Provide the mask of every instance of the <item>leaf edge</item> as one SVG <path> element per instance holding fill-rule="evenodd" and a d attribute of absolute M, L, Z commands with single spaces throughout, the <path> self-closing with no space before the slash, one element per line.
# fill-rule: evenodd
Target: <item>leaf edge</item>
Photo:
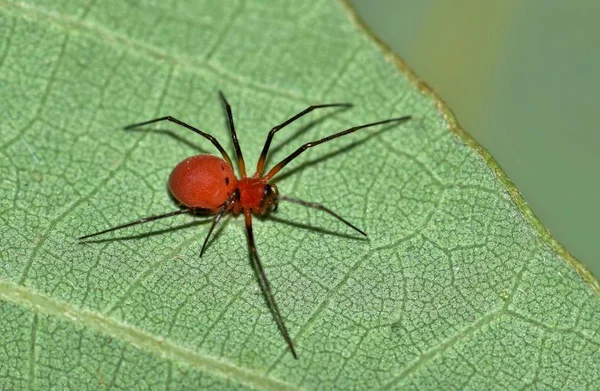
<path fill-rule="evenodd" d="M 435 91 L 432 87 L 426 84 L 408 64 L 393 51 L 389 45 L 380 38 L 370 29 L 351 4 L 349 0 L 338 0 L 350 20 L 381 52 L 385 58 L 390 59 L 399 71 L 405 75 L 410 83 L 425 96 L 433 101 L 438 111 L 447 123 L 453 135 L 479 155 L 486 163 L 494 175 L 506 189 L 510 198 L 520 211 L 524 219 L 536 231 L 540 238 L 590 286 L 596 295 L 600 295 L 600 280 L 592 273 L 590 269 L 572 254 L 556 239 L 552 235 L 533 211 L 513 182 L 501 167 L 497 160 L 493 157 L 487 149 L 480 144 L 465 130 L 460 126 L 456 117 L 449 107 Z"/>

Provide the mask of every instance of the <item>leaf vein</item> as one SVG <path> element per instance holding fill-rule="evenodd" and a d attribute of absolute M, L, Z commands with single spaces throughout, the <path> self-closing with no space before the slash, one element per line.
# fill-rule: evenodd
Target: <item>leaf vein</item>
<path fill-rule="evenodd" d="M 110 336 L 138 349 L 172 361 L 178 361 L 197 369 L 230 381 L 232 379 L 259 389 L 288 390 L 297 390 L 296 386 L 254 371 L 239 367 L 219 357 L 215 357 L 195 351 L 137 328 L 129 324 L 120 322 L 115 319 L 96 312 L 78 308 L 69 304 L 61 302 L 37 292 L 30 288 L 0 279 L 0 298 L 6 302 L 21 306 L 32 311 L 59 318 L 78 325 L 84 325 L 97 332 Z"/>

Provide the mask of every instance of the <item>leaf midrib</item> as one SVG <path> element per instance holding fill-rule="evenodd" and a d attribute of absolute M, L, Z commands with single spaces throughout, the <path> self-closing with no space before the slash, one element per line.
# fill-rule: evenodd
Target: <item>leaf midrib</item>
<path fill-rule="evenodd" d="M 168 340 L 163 339 L 134 327 L 111 318 L 105 317 L 98 313 L 77 308 L 65 303 L 58 302 L 27 287 L 21 286 L 7 280 L 0 280 L 0 296 L 6 302 L 15 304 L 29 309 L 33 312 L 61 318 L 77 324 L 86 326 L 105 335 L 110 335 L 121 341 L 126 342 L 142 350 L 164 357 L 184 363 L 228 380 L 232 379 L 263 389 L 290 390 L 298 390 L 296 386 L 265 375 L 255 371 L 251 371 L 234 365 L 221 359 L 194 351 Z"/>

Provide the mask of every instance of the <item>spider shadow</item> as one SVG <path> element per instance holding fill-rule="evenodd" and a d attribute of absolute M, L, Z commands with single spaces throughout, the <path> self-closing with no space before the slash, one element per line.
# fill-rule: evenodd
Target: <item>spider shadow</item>
<path fill-rule="evenodd" d="M 232 215 L 231 213 L 227 213 L 216 227 L 214 232 L 208 240 L 206 244 L 205 253 L 209 250 L 213 243 L 218 240 L 226 226 L 228 225 Z M 210 220 L 212 224 L 212 222 L 214 218 L 214 215 Z"/>
<path fill-rule="evenodd" d="M 296 228 L 308 230 L 317 233 L 348 239 L 362 241 L 369 241 L 368 237 L 339 232 L 311 225 L 290 220 L 275 216 L 272 214 L 268 215 L 259 217 L 259 220 L 264 220 L 268 219 L 276 222 Z"/>
<path fill-rule="evenodd" d="M 283 148 L 286 144 L 296 139 L 303 133 L 309 130 L 331 117 L 335 115 L 347 110 L 352 107 L 342 107 L 329 113 L 322 115 L 318 118 L 313 120 L 297 129 L 296 131 L 288 136 L 281 142 L 276 145 L 269 148 L 269 152 L 264 163 L 266 168 L 270 160 L 272 155 L 273 155 Z M 224 126 L 229 130 L 229 120 L 227 112 L 225 106 L 223 106 L 224 118 Z M 289 117 L 286 121 L 288 120 L 293 117 Z M 232 143 L 232 140 L 229 141 Z"/>
<path fill-rule="evenodd" d="M 320 163 L 328 160 L 335 157 L 340 154 L 348 152 L 352 150 L 367 141 L 378 136 L 382 133 L 394 127 L 396 125 L 390 125 L 368 135 L 362 137 L 361 139 L 354 141 L 347 145 L 330 152 L 319 157 L 315 159 L 308 160 L 289 170 L 276 176 L 273 181 L 276 183 L 294 174 L 307 168 Z"/>
<path fill-rule="evenodd" d="M 140 127 L 141 128 L 136 128 L 126 129 L 126 131 L 131 132 L 150 132 L 158 134 L 166 135 L 170 137 L 178 142 L 183 144 L 192 149 L 196 150 L 200 153 L 209 153 L 207 150 L 202 148 L 198 145 L 192 142 L 180 135 L 171 130 L 165 129 L 156 129 Z"/>
<path fill-rule="evenodd" d="M 275 154 L 279 151 L 286 145 L 291 142 L 297 139 L 302 134 L 332 117 L 348 110 L 353 107 L 342 107 L 329 113 L 321 115 L 319 118 L 315 119 L 304 125 L 300 127 L 276 145 L 270 148 L 269 153 L 265 162 L 265 166 L 267 166 L 269 162 L 271 156 Z"/>
<path fill-rule="evenodd" d="M 158 230 L 138 234 L 99 239 L 93 239 L 83 240 L 79 241 L 80 244 L 113 242 L 114 241 L 124 241 L 137 240 L 173 232 L 182 229 L 201 225 L 209 223 L 212 220 L 208 219 L 203 220 L 190 222 Z M 206 215 L 198 215 L 203 217 Z"/>
<path fill-rule="evenodd" d="M 263 299 L 273 318 L 281 335 L 285 340 L 286 330 L 284 316 L 279 313 L 277 302 L 275 295 L 275 290 L 267 287 L 267 283 L 268 279 L 266 271 L 263 271 L 265 282 L 253 259 L 253 251 L 248 251 L 248 259 L 252 268 L 254 276 L 261 290 Z M 345 234 L 291 221 L 273 216 L 271 215 L 257 217 L 261 220 L 268 218 L 275 221 L 298 228 L 307 229 L 312 231 L 351 239 L 368 241 L 368 238 L 360 237 L 353 235 Z M 256 263 L 262 263 L 258 259 Z M 269 298 L 271 295 L 273 304 Z M 289 344 L 293 344 L 290 340 Z"/>
<path fill-rule="evenodd" d="M 283 315 L 280 315 L 282 324 L 280 324 L 278 315 L 276 310 L 271 303 L 269 299 L 269 291 L 265 285 L 263 284 L 263 280 L 258 269 L 257 268 L 253 259 L 253 255 L 251 251 L 248 251 L 248 260 L 253 271 L 254 276 L 261 290 L 262 296 L 266 306 L 269 310 L 273 319 L 274 319 L 280 334 L 285 340 L 286 333 L 284 328 L 285 322 Z M 271 290 L 271 294 L 275 303 L 277 303 L 275 298 L 275 294 L 273 290 Z M 268 282 L 268 278 L 265 270 L 264 275 Z"/>

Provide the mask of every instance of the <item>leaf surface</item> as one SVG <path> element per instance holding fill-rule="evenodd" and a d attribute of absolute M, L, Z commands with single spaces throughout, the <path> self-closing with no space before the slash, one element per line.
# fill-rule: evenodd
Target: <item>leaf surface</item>
<path fill-rule="evenodd" d="M 546 232 L 493 159 L 458 126 L 446 107 L 391 54 L 375 43 L 343 4 L 328 1 L 298 2 L 129 1 L 78 2 L 40 1 L 0 2 L 0 175 L 0 336 L 0 389 L 166 388 L 171 389 L 307 389 L 598 388 L 600 359 L 598 281 Z M 184 215 L 112 234 L 95 243 L 77 244 L 76 237 L 143 217 L 177 209 L 165 186 L 170 170 L 183 158 L 198 153 L 217 153 L 208 141 L 169 124 L 133 131 L 121 130 L 124 125 L 170 114 L 215 135 L 232 152 L 217 91 L 222 89 L 232 104 L 239 138 L 251 172 L 269 129 L 312 104 L 349 101 L 356 107 L 340 113 L 318 112 L 277 134 L 269 163 L 274 164 L 303 143 L 358 124 L 408 114 L 415 119 L 404 125 L 368 131 L 314 148 L 288 166 L 276 182 L 282 193 L 327 205 L 370 234 L 364 241 L 329 216 L 282 202 L 276 215 L 254 221 L 258 250 L 301 359 L 292 359 L 261 294 L 249 260 L 242 218 L 227 218 L 201 260 L 198 255 L 209 221 Z"/>

